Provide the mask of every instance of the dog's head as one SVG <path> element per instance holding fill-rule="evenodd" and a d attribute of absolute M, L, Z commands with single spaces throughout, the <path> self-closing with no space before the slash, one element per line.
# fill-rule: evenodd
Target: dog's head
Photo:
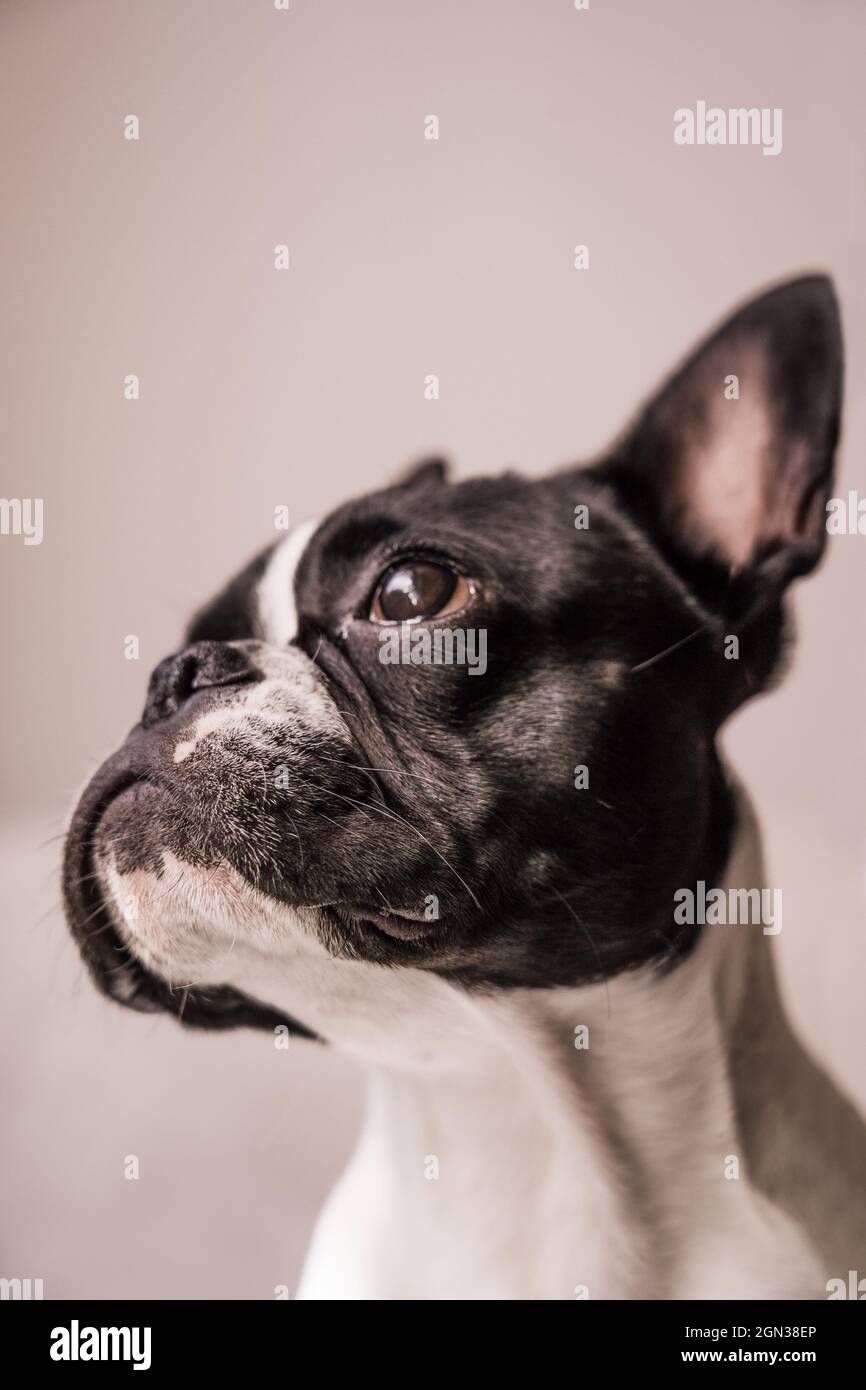
<path fill-rule="evenodd" d="M 173 1010 L 186 1022 L 214 1026 L 280 1022 L 285 1008 L 267 973 L 312 958 L 322 978 L 332 962 L 364 962 L 382 972 L 425 971 L 470 990 L 586 983 L 647 963 L 670 967 L 690 949 L 696 930 L 673 922 L 676 887 L 717 877 L 728 855 L 733 812 L 714 746 L 717 727 L 747 696 L 768 686 L 783 653 L 783 594 L 790 580 L 813 569 L 822 552 L 841 397 L 841 340 L 833 293 L 825 278 L 790 283 L 747 305 L 689 357 L 605 459 L 534 481 L 507 474 L 451 484 L 440 462 L 425 463 L 397 485 L 346 504 L 318 526 L 302 527 L 253 562 L 192 622 L 184 647 L 153 672 L 142 720 L 93 779 L 74 814 L 66 852 L 65 891 L 70 926 L 100 987 L 127 1005 Z M 318 999 L 296 1000 L 297 1028 L 330 1033 Z"/>

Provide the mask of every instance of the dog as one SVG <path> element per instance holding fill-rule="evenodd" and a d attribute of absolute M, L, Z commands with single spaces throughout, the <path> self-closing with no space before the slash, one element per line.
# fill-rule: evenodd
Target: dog
<path fill-rule="evenodd" d="M 827 1298 L 828 1281 L 865 1266 L 866 1128 L 792 1034 L 778 994 L 766 921 L 686 920 L 683 893 L 752 902 L 764 885 L 759 836 L 747 795 L 717 753 L 717 732 L 731 713 L 778 678 L 787 651 L 786 588 L 815 568 L 823 552 L 842 397 L 842 339 L 832 283 L 815 274 L 785 283 L 748 302 L 689 355 L 603 457 L 532 480 L 509 473 L 453 483 L 438 459 L 294 532 L 256 558 L 191 622 L 183 648 L 154 669 L 141 721 L 91 780 L 72 817 L 64 855 L 67 920 L 98 988 L 132 1009 L 165 1010 L 192 1027 L 251 1026 L 336 1045 L 358 1057 L 369 1076 L 368 1114 L 354 1155 L 319 1219 L 297 1297 L 315 1299 Z M 428 655 L 445 631 L 485 633 L 485 670 Z M 428 657 L 413 657 L 415 634 L 427 634 Z"/>

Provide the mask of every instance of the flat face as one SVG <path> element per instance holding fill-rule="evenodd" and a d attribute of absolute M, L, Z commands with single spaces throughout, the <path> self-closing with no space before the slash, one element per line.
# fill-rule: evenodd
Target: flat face
<path fill-rule="evenodd" d="M 104 931 L 80 936 L 105 987 L 118 994 L 149 992 L 152 975 L 176 985 L 195 983 L 209 947 L 239 941 L 306 934 L 333 957 L 433 971 L 472 987 L 573 984 L 596 980 L 648 961 L 673 962 L 692 946 L 696 929 L 673 924 L 674 889 L 720 867 L 729 841 L 722 796 L 707 795 L 718 780 L 705 682 L 718 657 L 710 650 L 704 612 L 618 505 L 613 489 L 590 473 L 574 472 L 534 483 L 509 476 L 454 484 L 429 476 L 349 503 L 316 527 L 302 528 L 244 570 L 193 622 L 187 656 L 158 668 L 143 722 L 95 778 L 75 816 L 67 867 L 75 924 L 88 912 Z M 75 879 L 94 873 L 79 908 Z"/>
<path fill-rule="evenodd" d="M 329 962 L 386 968 L 390 982 L 444 981 L 483 990 L 584 985 L 648 963 L 671 969 L 693 946 L 697 929 L 674 920 L 677 890 L 716 881 L 727 860 L 734 816 L 713 743 L 718 726 L 744 699 L 767 687 L 783 648 L 785 587 L 821 559 L 841 402 L 842 352 L 837 308 L 829 281 L 813 276 L 778 287 L 746 305 L 692 353 L 604 461 L 533 482 L 510 475 L 449 485 L 442 464 L 424 464 L 400 484 L 349 503 L 318 525 L 305 525 L 244 569 L 192 623 L 185 648 L 155 669 L 141 723 L 98 773 L 74 815 L 67 846 L 64 886 L 70 925 L 101 988 L 137 1007 L 164 1007 L 197 1024 L 269 1023 L 280 1011 L 276 982 L 299 952 L 320 961 L 314 981 L 292 997 L 292 1013 L 315 1017 Z M 245 975 L 238 965 L 249 956 L 260 968 Z"/>

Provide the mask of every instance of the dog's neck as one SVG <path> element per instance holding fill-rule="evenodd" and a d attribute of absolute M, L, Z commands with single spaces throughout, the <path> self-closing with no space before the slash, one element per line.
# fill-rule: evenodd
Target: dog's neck
<path fill-rule="evenodd" d="M 758 926 L 707 927 L 691 955 L 670 973 L 637 970 L 595 987 L 472 995 L 436 980 L 412 982 L 385 971 L 380 985 L 403 995 L 342 997 L 331 1020 L 347 1045 L 367 1058 L 371 1075 L 368 1117 L 357 1152 L 320 1221 L 301 1293 L 308 1297 L 708 1297 L 814 1293 L 817 1273 L 796 1229 L 750 1185 L 736 1118 L 741 1100 L 732 1093 L 731 1034 L 749 963 L 771 947 Z M 740 796 L 739 828 L 725 880 L 733 886 L 761 886 L 760 850 L 752 810 Z"/>

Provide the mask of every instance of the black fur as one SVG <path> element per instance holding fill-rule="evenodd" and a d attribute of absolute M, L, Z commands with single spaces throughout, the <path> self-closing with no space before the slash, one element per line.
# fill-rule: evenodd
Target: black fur
<path fill-rule="evenodd" d="M 237 683 L 259 679 L 253 593 L 266 559 L 260 557 L 192 624 L 189 649 L 158 668 L 143 723 L 99 775 L 77 811 L 67 851 L 66 888 L 70 924 L 97 979 L 109 992 L 118 957 L 135 975 L 135 1003 L 175 1009 L 175 1002 L 119 942 L 95 886 L 82 887 L 97 833 L 109 841 L 123 866 L 158 865 L 161 846 L 198 865 L 227 860 L 257 888 L 288 904 L 335 903 L 321 910 L 319 931 L 332 952 L 387 965 L 429 968 L 469 988 L 547 987 L 593 981 L 651 962 L 669 969 L 693 947 L 697 930 L 673 922 L 674 891 L 699 879 L 717 882 L 731 847 L 733 810 L 716 750 L 718 725 L 777 673 L 784 647 L 784 586 L 820 559 L 841 397 L 841 343 L 833 292 L 825 279 L 812 276 L 755 300 L 696 351 L 605 460 L 533 482 L 510 474 L 449 485 L 441 462 L 427 463 L 398 485 L 344 505 L 317 528 L 296 575 L 297 645 L 321 671 L 353 742 L 274 737 L 266 763 L 293 767 L 292 791 L 278 791 L 239 743 L 208 740 L 177 770 L 169 751 L 195 715 L 232 697 Z M 460 618 L 442 621 L 487 631 L 488 669 L 476 677 L 460 666 L 382 665 L 377 628 L 366 619 L 377 579 L 397 558 L 440 558 L 478 582 L 478 597 Z M 747 389 L 761 390 L 773 448 L 740 466 L 762 470 L 761 506 L 736 519 L 729 554 L 698 478 L 726 373 L 741 370 Z M 273 1022 L 273 1012 L 231 992 L 186 1002 L 186 1022 Z M 205 815 L 216 782 L 225 789 L 217 824 Z M 112 809 L 111 787 L 140 785 Z M 575 506 L 588 507 L 589 529 L 575 529 Z M 573 786 L 578 764 L 589 768 L 589 788 Z M 739 637 L 740 659 L 726 660 L 725 641 Z M 422 915 L 430 894 L 439 901 L 438 919 Z"/>

